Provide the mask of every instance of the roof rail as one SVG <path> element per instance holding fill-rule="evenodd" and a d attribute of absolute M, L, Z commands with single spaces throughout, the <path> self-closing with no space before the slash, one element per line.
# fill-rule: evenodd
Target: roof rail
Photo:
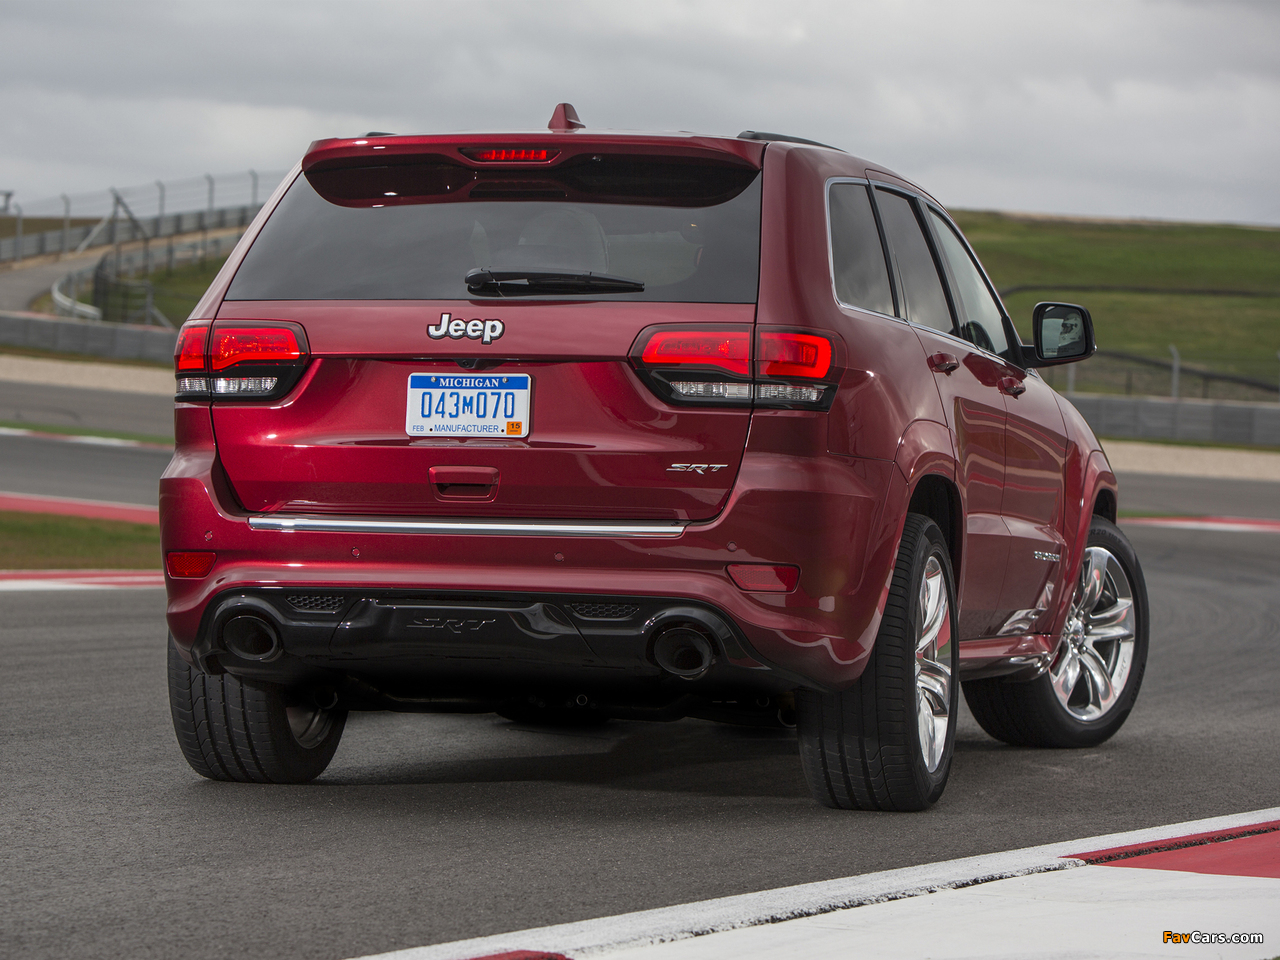
<path fill-rule="evenodd" d="M 746 130 L 738 134 L 738 138 L 761 141 L 775 141 L 796 143 L 821 147 L 845 152 L 840 148 L 808 139 L 782 134 L 750 130 Z"/>

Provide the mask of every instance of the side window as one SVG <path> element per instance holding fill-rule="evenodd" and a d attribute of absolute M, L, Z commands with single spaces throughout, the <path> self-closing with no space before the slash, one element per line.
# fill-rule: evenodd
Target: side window
<path fill-rule="evenodd" d="M 978 347 L 996 354 L 1006 354 L 1009 346 L 1004 330 L 1001 311 L 969 253 L 949 222 L 930 209 L 930 213 L 943 255 L 953 276 L 965 316 L 960 332 L 964 338 Z"/>
<path fill-rule="evenodd" d="M 829 194 L 832 261 L 834 284 L 837 298 L 843 303 L 890 315 L 894 315 L 894 305 L 885 256 L 866 185 L 854 183 L 836 183 L 831 186 Z"/>
<path fill-rule="evenodd" d="M 953 323 L 940 276 L 929 246 L 916 217 L 913 204 L 902 195 L 878 189 L 877 198 L 883 224 L 889 240 L 901 279 L 906 302 L 905 316 L 912 321 L 949 333 L 953 332 Z"/>

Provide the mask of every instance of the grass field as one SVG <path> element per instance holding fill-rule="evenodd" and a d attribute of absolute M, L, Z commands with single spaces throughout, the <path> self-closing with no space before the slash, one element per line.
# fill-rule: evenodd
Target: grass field
<path fill-rule="evenodd" d="M 1099 347 L 1168 360 L 1170 343 L 1177 346 L 1185 363 L 1275 382 L 1280 369 L 1280 230 L 1214 225 L 1078 221 L 1023 218 L 988 212 L 952 211 L 999 289 L 1035 284 L 1038 289 L 1012 294 L 1004 298 L 1017 326 L 1028 340 L 1031 306 L 1043 299 L 1082 303 L 1093 313 Z M 1267 297 L 1059 290 L 1054 284 L 1154 287 L 1171 290 L 1212 289 L 1274 294 Z"/>
<path fill-rule="evenodd" d="M 42 514 L 0 511 L 0 569 L 160 569 L 161 553 L 158 527 L 124 522 Z"/>
<path fill-rule="evenodd" d="M 178 324 L 186 318 L 209 286 L 225 261 L 226 257 L 180 266 L 172 271 L 157 271 L 150 276 L 155 292 L 154 304 L 167 318 Z"/>
<path fill-rule="evenodd" d="M 162 270 L 154 272 L 149 278 L 154 286 L 154 306 L 176 325 L 185 320 L 210 284 L 225 261 L 226 257 L 215 259 L 211 258 L 202 263 L 187 264 L 176 268 L 172 271 Z M 52 296 L 46 294 L 33 302 L 32 309 L 38 312 L 53 312 Z M 82 302 L 92 303 L 92 287 L 87 285 L 81 289 L 79 298 Z M 148 279 L 143 275 L 136 279 Z"/>

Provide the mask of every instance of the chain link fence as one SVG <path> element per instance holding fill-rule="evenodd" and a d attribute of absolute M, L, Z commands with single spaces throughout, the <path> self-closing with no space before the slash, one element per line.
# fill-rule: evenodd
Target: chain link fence
<path fill-rule="evenodd" d="M 81 194 L 67 194 L 23 203 L 14 191 L 0 191 L 0 263 L 51 254 L 68 255 L 96 247 L 137 240 L 162 238 L 191 232 L 246 225 L 287 172 L 250 170 L 237 173 L 203 176 Z"/>

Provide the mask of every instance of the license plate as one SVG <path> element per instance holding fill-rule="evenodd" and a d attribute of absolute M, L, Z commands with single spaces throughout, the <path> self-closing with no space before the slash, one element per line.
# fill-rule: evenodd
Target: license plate
<path fill-rule="evenodd" d="M 414 436 L 500 437 L 526 437 L 530 431 L 529 415 L 532 380 L 529 375 L 447 374 L 430 374 L 416 373 L 409 376 L 405 433 Z"/>

